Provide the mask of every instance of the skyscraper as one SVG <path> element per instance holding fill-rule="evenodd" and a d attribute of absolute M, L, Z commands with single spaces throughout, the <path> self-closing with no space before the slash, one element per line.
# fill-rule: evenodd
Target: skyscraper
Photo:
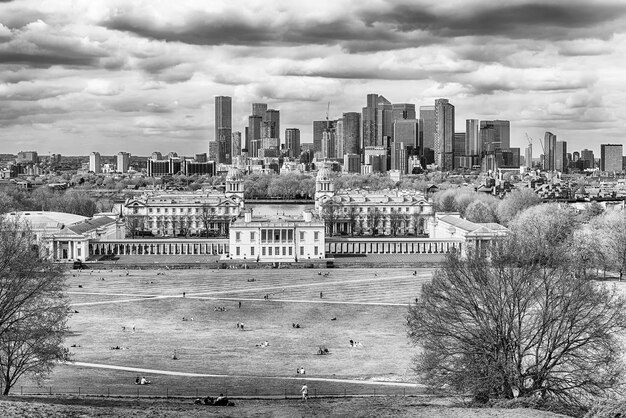
<path fill-rule="evenodd" d="M 300 156 L 300 130 L 296 128 L 287 128 L 285 132 L 285 147 L 287 150 L 289 157 L 294 158 Z"/>
<path fill-rule="evenodd" d="M 545 132 L 544 139 L 544 154 L 543 169 L 546 171 L 555 171 L 556 144 L 556 136 L 550 132 Z"/>
<path fill-rule="evenodd" d="M 588 149 L 583 149 L 581 152 L 580 160 L 583 161 L 581 165 L 582 169 L 593 168 L 595 167 L 595 159 L 593 151 Z"/>
<path fill-rule="evenodd" d="M 242 137 L 241 132 L 237 131 L 232 133 L 232 137 L 231 141 L 232 147 L 231 153 L 232 157 L 238 156 L 241 155 L 242 145 Z"/>
<path fill-rule="evenodd" d="M 360 154 L 360 139 L 361 115 L 357 112 L 348 112 L 343 114 L 344 125 L 343 128 L 343 154 Z"/>
<path fill-rule="evenodd" d="M 620 144 L 601 144 L 601 152 L 600 167 L 601 171 L 612 172 L 621 172 L 623 169 L 623 146 Z"/>
<path fill-rule="evenodd" d="M 435 99 L 435 133 L 434 140 L 435 162 L 442 171 L 448 171 L 453 169 L 454 134 L 455 126 L 454 106 L 449 103 L 448 99 Z"/>
<path fill-rule="evenodd" d="M 434 141 L 436 128 L 435 115 L 435 106 L 420 106 L 420 118 L 422 126 L 422 155 L 424 164 L 433 164 L 435 161 L 434 153 L 435 155 Z"/>
<path fill-rule="evenodd" d="M 410 146 L 416 149 L 418 148 L 419 136 L 420 129 L 419 124 L 419 120 L 412 118 L 414 119 L 407 119 L 395 120 L 394 125 L 394 129 L 393 134 L 394 142 L 404 142 L 408 146 Z"/>
<path fill-rule="evenodd" d="M 416 110 L 414 104 L 400 103 L 398 104 L 392 104 L 392 121 L 404 119 L 416 119 Z"/>
<path fill-rule="evenodd" d="M 251 148 L 251 142 L 254 140 L 260 140 L 261 136 L 261 126 L 263 117 L 259 115 L 252 115 L 248 117 L 248 135 L 247 140 L 246 147 L 249 151 Z"/>
<path fill-rule="evenodd" d="M 479 126 L 479 119 L 466 119 L 465 155 L 470 156 L 477 156 L 481 155 L 482 151 L 482 146 L 480 141 Z"/>
<path fill-rule="evenodd" d="M 228 96 L 215 96 L 215 140 L 217 143 L 217 155 L 215 155 L 215 160 L 217 163 L 230 164 L 232 163 L 232 136 L 232 99 Z"/>
<path fill-rule="evenodd" d="M 367 94 L 367 105 L 362 110 L 362 122 L 363 126 L 362 133 L 362 149 L 376 145 L 377 133 L 377 112 L 378 94 Z"/>
<path fill-rule="evenodd" d="M 97 152 L 93 152 L 90 154 L 89 161 L 89 171 L 90 171 L 96 174 L 101 173 L 101 169 L 100 154 Z"/>
<path fill-rule="evenodd" d="M 566 172 L 568 164 L 567 155 L 567 141 L 556 141 L 555 148 L 555 170 L 561 172 Z"/>
<path fill-rule="evenodd" d="M 480 122 L 480 140 L 482 144 L 482 152 L 491 153 L 495 152 L 497 150 L 510 149 L 510 122 L 505 120 L 484 120 Z"/>
<path fill-rule="evenodd" d="M 272 128 L 275 133 L 275 137 L 279 139 L 279 145 L 280 143 L 280 114 L 279 110 L 272 109 L 268 109 L 265 114 L 264 122 L 270 122 Z"/>
<path fill-rule="evenodd" d="M 263 118 L 265 117 L 265 114 L 267 110 L 267 104 L 263 103 L 252 103 L 252 115 L 255 116 L 259 116 Z"/>
<path fill-rule="evenodd" d="M 533 152 L 532 145 L 533 144 L 529 143 L 525 150 L 525 166 L 529 168 L 532 168 L 533 166 L 532 157 L 533 159 Z"/>
<path fill-rule="evenodd" d="M 322 139 L 324 131 L 328 129 L 335 129 L 336 125 L 336 120 L 321 120 L 319 121 L 313 121 L 313 144 L 315 153 L 321 153 L 322 149 Z"/>
<path fill-rule="evenodd" d="M 344 153 L 345 133 L 344 125 L 345 127 L 344 118 L 338 119 L 336 124 L 335 135 L 336 141 L 335 146 L 336 148 L 335 157 L 339 159 L 343 158 Z"/>

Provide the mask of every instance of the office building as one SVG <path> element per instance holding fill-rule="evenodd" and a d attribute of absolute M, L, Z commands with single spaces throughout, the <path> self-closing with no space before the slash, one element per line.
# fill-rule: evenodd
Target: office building
<path fill-rule="evenodd" d="M 465 156 L 466 142 L 466 132 L 456 132 L 454 135 L 453 156 L 454 160 L 453 167 L 456 168 L 461 168 L 461 161 L 461 157 Z M 472 167 L 465 167 L 468 159 L 464 159 L 464 166 L 462 168 L 466 168 L 470 169 Z"/>
<path fill-rule="evenodd" d="M 435 161 L 435 154 L 434 141 L 436 128 L 435 113 L 435 106 L 420 106 L 420 119 L 422 127 L 421 131 L 422 133 L 422 156 L 424 164 L 433 164 Z"/>
<path fill-rule="evenodd" d="M 97 152 L 92 152 L 89 157 L 89 171 L 94 173 L 97 174 L 101 173 L 101 165 L 100 154 Z"/>
<path fill-rule="evenodd" d="M 335 132 L 335 158 L 342 159 L 344 154 L 345 130 L 344 127 L 345 126 L 343 117 L 337 120 Z"/>
<path fill-rule="evenodd" d="M 409 146 L 411 146 L 417 151 L 419 147 L 420 127 L 419 120 L 412 118 L 414 119 L 402 119 L 394 121 L 394 127 L 393 134 L 394 142 L 403 142 Z"/>
<path fill-rule="evenodd" d="M 416 119 L 416 110 L 414 104 L 400 103 L 402 104 L 392 104 L 392 122 L 394 121 L 406 119 Z"/>
<path fill-rule="evenodd" d="M 360 154 L 361 150 L 360 148 L 361 138 L 360 132 L 361 126 L 361 115 L 357 112 L 348 112 L 343 114 L 343 154 Z"/>
<path fill-rule="evenodd" d="M 329 129 L 323 131 L 322 138 L 322 142 L 321 159 L 332 159 L 337 158 L 336 153 L 336 129 Z"/>
<path fill-rule="evenodd" d="M 251 145 L 251 141 L 256 140 L 260 140 L 262 135 L 261 132 L 261 128 L 263 117 L 259 115 L 251 115 L 248 119 L 248 131 L 247 129 L 248 134 L 246 140 L 245 148 L 250 149 Z"/>
<path fill-rule="evenodd" d="M 623 146 L 620 144 L 601 144 L 601 149 L 600 170 L 608 172 L 621 172 L 623 169 Z"/>
<path fill-rule="evenodd" d="M 559 172 L 565 172 L 568 166 L 567 151 L 567 142 L 563 141 L 556 141 L 555 148 L 555 170 Z"/>
<path fill-rule="evenodd" d="M 232 133 L 232 137 L 231 142 L 232 146 L 231 155 L 233 157 L 241 155 L 242 145 L 242 136 L 241 132 L 237 131 Z"/>
<path fill-rule="evenodd" d="M 592 169 L 595 168 L 595 157 L 593 151 L 588 149 L 583 149 L 581 152 L 580 162 L 581 160 L 582 162 L 580 166 L 582 170 L 590 168 Z"/>
<path fill-rule="evenodd" d="M 272 109 L 268 109 L 265 113 L 265 117 L 263 123 L 266 126 L 271 126 L 272 132 L 275 133 L 275 136 L 271 136 L 280 139 L 280 114 L 279 110 Z M 280 140 L 279 143 L 280 145 Z"/>
<path fill-rule="evenodd" d="M 480 125 L 478 119 L 466 119 L 466 128 L 465 135 L 466 133 L 465 152 L 465 156 L 477 156 L 481 155 L 482 151 L 482 146 L 480 140 L 480 131 L 479 133 Z"/>
<path fill-rule="evenodd" d="M 232 101 L 231 97 L 225 96 L 215 96 L 215 141 L 217 144 L 217 155 L 210 155 L 219 164 L 231 164 L 232 160 Z"/>
<path fill-rule="evenodd" d="M 35 164 L 39 162 L 39 160 L 37 152 L 33 151 L 21 151 L 17 153 L 16 163 L 19 164 Z"/>
<path fill-rule="evenodd" d="M 545 132 L 544 139 L 544 153 L 543 170 L 548 171 L 554 171 L 556 166 L 555 162 L 556 154 L 556 136 L 550 132 Z"/>
<path fill-rule="evenodd" d="M 448 99 L 437 99 L 435 102 L 435 131 L 434 142 L 435 162 L 441 171 L 451 171 L 454 167 L 453 162 L 455 119 L 455 110 L 453 105 L 449 103 Z"/>
<path fill-rule="evenodd" d="M 387 99 L 380 95 L 376 94 L 367 94 L 367 106 L 362 109 L 362 124 L 363 128 L 362 143 L 362 148 L 374 146 L 384 146 L 384 137 L 391 137 L 393 134 L 393 128 L 392 105 Z"/>
<path fill-rule="evenodd" d="M 343 171 L 349 173 L 361 173 L 361 160 L 359 154 L 344 154 L 343 159 Z"/>
<path fill-rule="evenodd" d="M 117 167 L 116 171 L 119 173 L 127 173 L 129 168 L 130 157 L 130 153 L 124 152 L 119 152 L 117 155 Z"/>
<path fill-rule="evenodd" d="M 482 150 L 482 153 L 492 153 L 499 149 L 510 149 L 510 122 L 505 120 L 486 120 L 484 121 L 480 121 L 480 141 Z"/>
<path fill-rule="evenodd" d="M 266 114 L 267 108 L 268 105 L 264 103 L 252 103 L 252 116 L 259 116 L 262 118 L 264 118 Z"/>
<path fill-rule="evenodd" d="M 285 132 L 285 148 L 289 157 L 294 158 L 299 157 L 300 153 L 300 130 L 296 128 L 287 128 Z"/>

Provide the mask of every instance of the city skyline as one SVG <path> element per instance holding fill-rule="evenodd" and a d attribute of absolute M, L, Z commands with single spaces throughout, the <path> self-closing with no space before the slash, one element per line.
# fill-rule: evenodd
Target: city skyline
<path fill-rule="evenodd" d="M 486 1 L 410 2 L 342 2 L 340 15 L 337 2 L 319 1 L 312 4 L 248 1 L 244 3 L 184 1 L 170 4 L 141 1 L 41 2 L 27 1 L 0 1 L 0 141 L 3 154 L 36 149 L 41 154 L 89 155 L 93 151 L 112 156 L 123 150 L 135 155 L 174 151 L 188 155 L 207 151 L 207 143 L 215 138 L 214 96 L 232 96 L 232 131 L 245 132 L 252 103 L 264 103 L 280 112 L 281 138 L 287 128 L 299 128 L 301 143 L 313 142 L 313 121 L 323 121 L 330 101 L 330 120 L 366 107 L 368 93 L 383 96 L 390 102 L 432 107 L 436 99 L 446 98 L 455 106 L 455 131 L 463 133 L 466 119 L 511 121 L 511 147 L 526 148 L 525 133 L 538 140 L 549 130 L 568 143 L 568 151 L 588 148 L 600 155 L 600 144 L 626 144 L 626 88 L 621 81 L 622 68 L 626 62 L 626 4 L 616 1 L 588 2 L 543 2 L 515 1 L 495 6 Z M 536 141 L 533 152 L 537 157 L 541 152 Z"/>

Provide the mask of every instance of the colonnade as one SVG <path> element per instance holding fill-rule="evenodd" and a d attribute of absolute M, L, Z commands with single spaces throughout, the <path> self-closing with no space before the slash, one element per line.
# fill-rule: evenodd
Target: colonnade
<path fill-rule="evenodd" d="M 216 255 L 228 254 L 229 248 L 229 244 L 228 239 L 215 240 L 205 241 L 207 240 L 144 240 L 140 241 L 132 240 L 98 241 L 91 241 L 89 245 L 89 251 L 90 255 L 105 255 L 109 254 L 120 255 Z"/>
<path fill-rule="evenodd" d="M 427 239 L 417 240 L 395 240 L 391 241 L 386 239 L 376 240 L 356 240 L 334 241 L 330 238 L 326 238 L 326 254 L 420 254 L 436 253 L 443 254 L 453 251 L 461 251 L 463 242 L 456 240 L 431 240 Z"/>

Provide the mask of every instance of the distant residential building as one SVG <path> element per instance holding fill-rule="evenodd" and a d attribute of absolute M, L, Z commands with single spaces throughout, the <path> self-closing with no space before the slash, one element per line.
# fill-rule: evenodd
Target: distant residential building
<path fill-rule="evenodd" d="M 117 155 L 117 164 L 116 171 L 119 173 L 127 173 L 129 168 L 130 160 L 130 153 L 124 152 L 119 152 Z"/>
<path fill-rule="evenodd" d="M 600 170 L 608 172 L 621 172 L 623 169 L 623 146 L 620 144 L 601 144 L 601 149 Z"/>
<path fill-rule="evenodd" d="M 39 162 L 39 160 L 38 155 L 36 151 L 22 151 L 18 152 L 16 160 L 15 160 L 17 164 L 35 164 Z"/>
<path fill-rule="evenodd" d="M 96 152 L 92 152 L 89 157 L 89 171 L 93 172 L 93 173 L 97 174 L 101 173 L 101 164 L 100 153 Z"/>

